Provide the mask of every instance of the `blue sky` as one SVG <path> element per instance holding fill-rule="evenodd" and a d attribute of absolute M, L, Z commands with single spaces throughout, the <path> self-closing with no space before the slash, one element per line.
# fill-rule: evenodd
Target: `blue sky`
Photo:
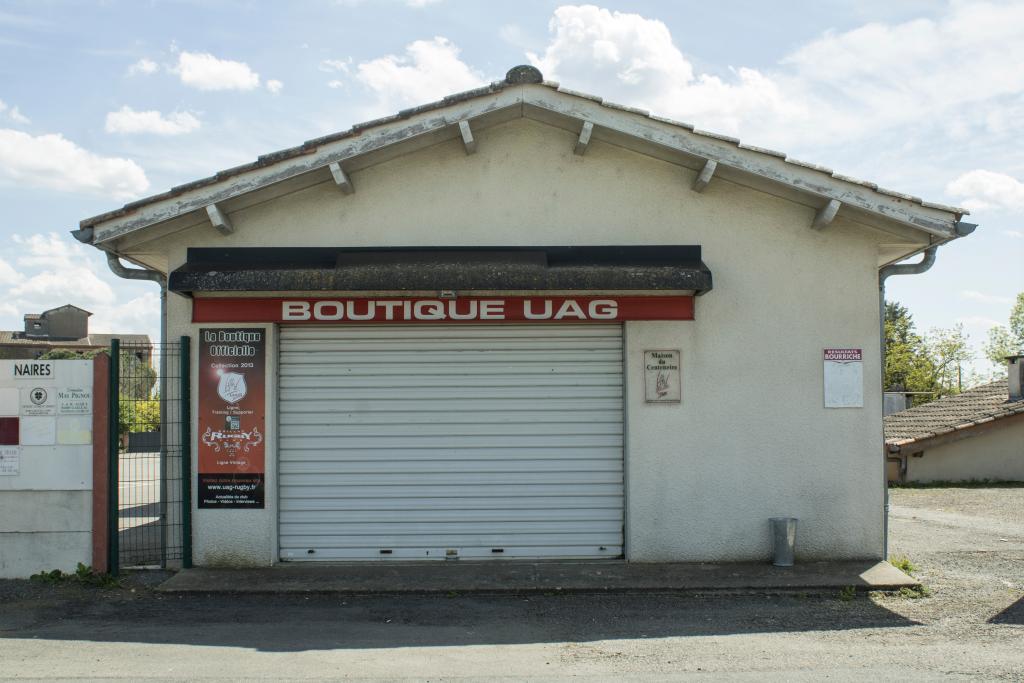
<path fill-rule="evenodd" d="M 725 133 L 931 200 L 969 207 L 980 229 L 971 237 L 940 249 L 937 265 L 927 275 L 890 279 L 889 295 L 909 306 L 921 330 L 962 324 L 978 346 L 991 325 L 1006 322 L 1014 297 L 1024 283 L 1024 3 L 940 2 L 622 2 L 580 6 L 550 2 L 472 2 L 452 0 L 308 0 L 304 2 L 32 2 L 0 1 L 0 329 L 20 329 L 22 314 L 69 302 L 94 311 L 93 331 L 156 332 L 158 325 L 155 289 L 112 277 L 95 250 L 77 245 L 67 233 L 80 219 L 351 124 L 503 77 L 510 65 L 532 62 L 561 84 Z"/>

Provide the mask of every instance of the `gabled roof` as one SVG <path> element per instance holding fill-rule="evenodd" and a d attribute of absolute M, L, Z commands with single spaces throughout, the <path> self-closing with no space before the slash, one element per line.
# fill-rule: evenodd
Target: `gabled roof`
<path fill-rule="evenodd" d="M 813 226 L 820 229 L 834 218 L 837 212 L 862 223 L 904 227 L 920 231 L 932 243 L 940 243 L 968 233 L 959 221 L 968 211 L 887 189 L 775 151 L 741 143 L 739 139 L 696 129 L 693 125 L 655 116 L 644 110 L 620 105 L 546 81 L 535 67 L 522 66 L 511 69 L 504 80 L 357 125 L 349 130 L 309 140 L 298 146 L 263 155 L 253 162 L 221 171 L 209 177 L 173 187 L 169 191 L 129 203 L 116 210 L 82 220 L 75 238 L 108 250 L 117 249 L 113 241 L 133 232 L 186 217 L 193 223 L 207 219 L 224 232 L 233 230 L 225 214 L 245 205 L 245 196 L 259 191 L 284 192 L 332 179 L 347 193 L 353 189 L 345 174 L 445 140 L 462 138 L 471 154 L 480 130 L 524 116 L 580 134 L 575 151 L 581 155 L 592 139 L 628 147 L 702 172 L 692 189 L 699 191 L 716 175 L 803 202 L 819 211 Z"/>
<path fill-rule="evenodd" d="M 53 312 L 62 310 L 67 309 L 73 309 L 79 311 L 88 315 L 89 316 L 93 315 L 92 313 L 86 310 L 74 305 L 70 304 L 67 304 L 53 308 L 48 309 L 39 314 L 39 317 L 44 317 L 48 314 Z"/>
<path fill-rule="evenodd" d="M 1024 400 L 1009 401 L 1008 383 L 1006 379 L 993 382 L 950 396 L 903 411 L 891 414 L 884 418 L 885 439 L 890 451 L 898 451 L 923 441 L 984 425 L 1006 418 L 1024 413 Z"/>

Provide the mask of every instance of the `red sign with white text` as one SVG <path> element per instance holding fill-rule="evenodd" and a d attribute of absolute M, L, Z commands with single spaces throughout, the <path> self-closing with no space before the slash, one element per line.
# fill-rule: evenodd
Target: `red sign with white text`
<path fill-rule="evenodd" d="M 454 299 L 426 298 L 305 298 L 196 298 L 193 302 L 193 323 L 228 322 L 325 323 L 346 324 L 387 323 L 471 323 L 507 322 L 544 323 L 612 322 L 638 320 L 683 321 L 694 319 L 694 296 L 531 296 L 461 297 Z"/>
<path fill-rule="evenodd" d="M 265 503 L 265 441 L 266 330 L 261 328 L 202 328 L 200 332 L 198 364 L 198 504 L 198 508 L 263 508 Z"/>

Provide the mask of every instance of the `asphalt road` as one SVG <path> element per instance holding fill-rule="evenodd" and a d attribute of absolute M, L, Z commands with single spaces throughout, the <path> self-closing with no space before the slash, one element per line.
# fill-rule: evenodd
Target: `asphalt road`
<path fill-rule="evenodd" d="M 202 596 L 171 596 L 154 593 L 139 581 L 158 578 L 150 573 L 134 580 L 134 588 L 108 591 L 0 581 L 0 680 L 106 680 L 401 680 L 500 679 L 675 680 L 691 677 L 714 680 L 979 680 L 1022 680 L 1024 656 L 1024 488 L 899 490 L 893 492 L 892 547 L 895 555 L 906 555 L 919 567 L 915 573 L 933 590 L 930 598 L 874 595 L 845 601 L 834 595 L 782 596 L 576 595 L 472 597 Z"/>

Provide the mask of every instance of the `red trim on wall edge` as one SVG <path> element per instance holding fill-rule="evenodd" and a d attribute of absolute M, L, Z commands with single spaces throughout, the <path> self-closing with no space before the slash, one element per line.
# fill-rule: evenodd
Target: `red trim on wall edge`
<path fill-rule="evenodd" d="M 93 360 L 93 417 L 92 421 L 93 449 L 92 476 L 93 480 L 92 499 L 92 566 L 95 572 L 104 573 L 109 571 L 108 563 L 109 529 L 108 525 L 109 447 L 109 382 L 110 360 L 107 354 L 99 354 Z"/>
<path fill-rule="evenodd" d="M 694 297 L 685 295 L 663 296 L 478 296 L 449 299 L 422 297 L 353 297 L 197 298 L 193 300 L 192 323 L 240 323 L 267 322 L 297 324 L 393 324 L 398 323 L 431 324 L 445 323 L 470 324 L 513 322 L 550 324 L 581 323 L 610 323 L 633 320 L 694 321 Z"/>

